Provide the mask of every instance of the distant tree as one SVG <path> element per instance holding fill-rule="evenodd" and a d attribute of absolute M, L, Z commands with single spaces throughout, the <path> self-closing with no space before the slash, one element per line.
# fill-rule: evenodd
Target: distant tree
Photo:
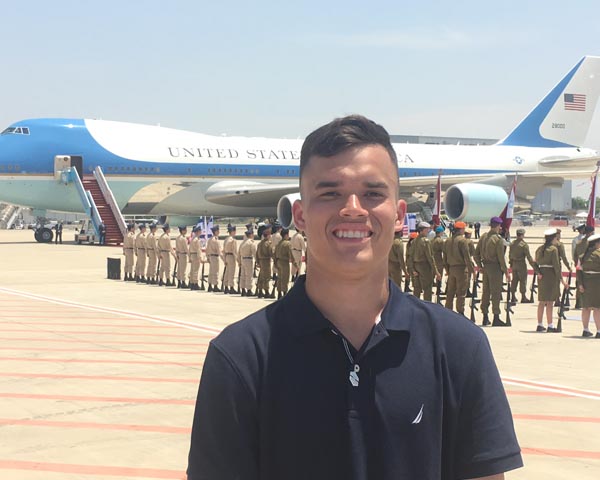
<path fill-rule="evenodd" d="M 588 208 L 587 204 L 587 200 L 584 199 L 580 197 L 576 197 L 572 198 L 572 209 L 577 210 L 583 210 Z"/>

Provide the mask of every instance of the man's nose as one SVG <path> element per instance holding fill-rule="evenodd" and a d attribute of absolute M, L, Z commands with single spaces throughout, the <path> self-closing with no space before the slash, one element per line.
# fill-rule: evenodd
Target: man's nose
<path fill-rule="evenodd" d="M 367 215 L 367 211 L 361 205 L 359 197 L 355 194 L 350 194 L 347 199 L 344 206 L 340 212 L 340 215 L 346 217 L 359 217 Z"/>

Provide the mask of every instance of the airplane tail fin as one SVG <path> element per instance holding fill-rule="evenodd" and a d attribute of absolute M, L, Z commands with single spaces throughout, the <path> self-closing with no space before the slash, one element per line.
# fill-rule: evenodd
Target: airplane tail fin
<path fill-rule="evenodd" d="M 583 146 L 593 119 L 600 91 L 600 57 L 590 56 L 585 56 L 549 93 L 508 136 L 498 142 L 498 145 L 528 146 L 537 147 L 556 147 Z"/>

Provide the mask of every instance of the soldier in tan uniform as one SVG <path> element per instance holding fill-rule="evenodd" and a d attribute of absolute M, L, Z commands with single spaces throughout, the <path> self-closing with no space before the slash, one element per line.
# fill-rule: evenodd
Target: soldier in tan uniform
<path fill-rule="evenodd" d="M 445 239 L 443 235 L 445 230 L 443 226 L 439 225 L 435 227 L 435 237 L 431 241 L 432 254 L 437 268 L 442 277 L 444 273 L 443 271 L 445 264 L 443 257 Z"/>
<path fill-rule="evenodd" d="M 200 237 L 202 230 L 200 226 L 196 225 L 192 230 L 192 238 L 189 247 L 189 259 L 190 265 L 189 286 L 190 290 L 200 290 L 198 275 L 199 274 L 201 259 L 201 246 Z"/>
<path fill-rule="evenodd" d="M 278 300 L 288 293 L 290 277 L 290 263 L 296 264 L 292 251 L 291 243 L 289 239 L 289 229 L 281 229 L 281 235 L 282 239 L 275 249 L 274 253 L 278 274 L 277 282 Z"/>
<path fill-rule="evenodd" d="M 558 250 L 558 237 L 556 229 L 549 229 L 544 232 L 545 242 L 536 251 L 535 258 L 539 283 L 538 286 L 538 302 L 537 317 L 538 323 L 536 332 L 545 332 L 546 328 L 543 325 L 543 316 L 545 310 L 548 327 L 547 331 L 551 333 L 558 333 L 558 329 L 554 325 L 552 311 L 554 303 L 559 294 L 559 287 L 561 282 L 566 286 L 566 282 L 562 279 L 560 260 Z"/>
<path fill-rule="evenodd" d="M 208 292 L 219 292 L 221 291 L 218 285 L 218 278 L 220 266 L 220 259 L 222 259 L 222 255 L 220 243 L 218 238 L 220 231 L 219 226 L 214 226 L 211 228 L 213 235 L 208 241 L 206 247 L 206 254 L 209 265 L 208 284 Z"/>
<path fill-rule="evenodd" d="M 134 250 L 137 258 L 135 268 L 135 279 L 137 283 L 145 282 L 145 274 L 147 257 L 146 246 L 146 227 L 143 223 L 139 225 L 139 232 L 135 238 Z"/>
<path fill-rule="evenodd" d="M 533 269 L 535 263 L 530 254 L 529 247 L 524 238 L 525 234 L 525 230 L 521 228 L 516 231 L 517 237 L 511 244 L 509 248 L 509 262 L 512 272 L 512 281 L 510 285 L 512 304 L 516 306 L 516 290 L 519 285 L 521 296 L 521 303 L 533 303 L 533 299 L 528 299 L 526 295 L 528 270 L 526 260 Z"/>
<path fill-rule="evenodd" d="M 292 281 L 295 281 L 297 277 L 301 274 L 302 264 L 302 260 L 304 253 L 306 249 L 306 243 L 303 235 L 301 231 L 297 230 L 291 239 L 292 253 L 294 257 L 295 262 L 295 266 L 292 267 Z"/>
<path fill-rule="evenodd" d="M 157 223 L 151 223 L 149 227 L 150 232 L 146 238 L 146 251 L 148 259 L 148 263 L 146 273 L 146 279 L 148 284 L 157 284 L 157 259 L 159 258 L 160 252 L 158 248 L 157 240 L 155 235 L 157 227 Z"/>
<path fill-rule="evenodd" d="M 124 281 L 131 281 L 135 280 L 133 275 L 134 261 L 135 235 L 134 230 L 135 226 L 130 223 L 127 227 L 127 233 L 123 241 L 123 253 L 125 257 L 124 274 Z"/>
<path fill-rule="evenodd" d="M 508 271 L 504 255 L 504 239 L 499 235 L 503 220 L 499 217 L 492 217 L 490 221 L 490 229 L 487 233 L 482 234 L 475 250 L 474 258 L 478 266 L 483 272 L 483 286 L 481 306 L 481 310 L 483 314 L 483 325 L 486 326 L 490 324 L 488 313 L 491 299 L 492 310 L 494 316 L 492 326 L 509 326 L 500 319 L 500 306 L 502 287 L 503 275 L 507 275 L 507 281 L 510 282 L 510 274 Z"/>
<path fill-rule="evenodd" d="M 235 238 L 236 232 L 236 227 L 230 224 L 227 226 L 228 236 L 223 243 L 223 254 L 225 266 L 224 279 L 224 294 L 236 294 L 235 285 L 235 276 L 236 272 L 238 251 L 237 242 Z"/>
<path fill-rule="evenodd" d="M 586 249 L 580 258 L 581 267 L 578 271 L 579 284 L 578 288 L 582 295 L 582 320 L 583 328 L 582 337 L 592 337 L 593 335 L 589 328 L 590 315 L 593 314 L 596 330 L 595 338 L 600 339 L 600 235 L 590 235 L 587 240 L 587 245 Z"/>
<path fill-rule="evenodd" d="M 404 247 L 402 239 L 402 226 L 396 229 L 394 236 L 394 240 L 388 257 L 388 269 L 389 275 L 393 282 L 401 289 L 403 288 L 402 283 L 402 275 L 408 275 L 405 259 Z"/>
<path fill-rule="evenodd" d="M 441 276 L 433 258 L 430 242 L 427 237 L 431 226 L 426 222 L 420 222 L 417 228 L 418 234 L 413 243 L 412 248 L 411 260 L 412 264 L 409 268 L 413 271 L 414 279 L 414 296 L 419 297 L 423 292 L 423 299 L 431 302 L 432 296 L 433 279 L 441 280 Z"/>
<path fill-rule="evenodd" d="M 413 245 L 415 240 L 418 236 L 418 232 L 411 232 L 409 235 L 409 239 L 407 243 L 406 250 L 405 259 L 406 259 L 405 263 L 407 268 L 408 273 L 409 283 L 412 283 L 413 287 L 416 283 L 414 273 L 414 265 L 412 259 L 412 255 Z M 404 292 L 412 292 L 406 288 L 408 286 L 405 281 L 405 287 Z"/>
<path fill-rule="evenodd" d="M 259 273 L 257 281 L 257 294 L 258 298 L 274 298 L 274 295 L 269 295 L 269 282 L 271 279 L 271 260 L 273 256 L 273 250 L 271 240 L 271 228 L 269 224 L 264 226 L 260 227 L 258 232 L 261 236 L 261 240 L 257 247 L 256 256 L 256 260 L 259 267 Z"/>
<path fill-rule="evenodd" d="M 468 240 L 464 236 L 465 223 L 461 221 L 457 221 L 454 225 L 454 231 L 452 237 L 446 240 L 444 244 L 444 259 L 448 277 L 447 282 L 445 307 L 452 310 L 454 298 L 456 296 L 456 311 L 464 316 L 465 308 L 465 298 L 470 276 L 474 275 L 474 269 L 469 250 Z"/>
<path fill-rule="evenodd" d="M 163 232 L 158 241 L 158 246 L 160 253 L 160 260 L 159 281 L 158 285 L 162 287 L 164 285 L 168 287 L 175 285 L 171 280 L 170 276 L 171 266 L 171 256 L 174 255 L 170 237 L 170 228 L 169 224 L 163 224 Z"/>
<path fill-rule="evenodd" d="M 187 232 L 187 226 L 179 226 L 178 228 L 180 233 L 175 242 L 177 259 L 177 288 L 188 288 L 186 281 L 186 277 L 188 261 L 188 253 L 189 253 L 187 240 L 186 236 Z"/>
<path fill-rule="evenodd" d="M 583 237 L 576 245 L 574 250 L 573 257 L 574 264 L 578 267 L 581 262 L 581 258 L 587 249 L 589 237 L 594 234 L 594 227 L 590 226 L 584 225 L 582 231 L 583 229 Z M 580 276 L 576 276 L 576 296 L 575 309 L 581 309 L 581 293 L 579 287 L 579 280 Z"/>
<path fill-rule="evenodd" d="M 241 271 L 239 288 L 242 296 L 253 296 L 252 287 L 254 265 L 254 261 L 256 254 L 257 247 L 254 238 L 254 233 L 251 226 L 245 233 L 245 238 L 240 245 L 238 252 L 238 261 Z"/>

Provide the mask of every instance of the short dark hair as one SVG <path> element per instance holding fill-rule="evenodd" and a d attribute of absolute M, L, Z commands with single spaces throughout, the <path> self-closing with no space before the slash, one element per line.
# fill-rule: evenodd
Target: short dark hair
<path fill-rule="evenodd" d="M 398 170 L 396 153 L 392 146 L 389 134 L 384 127 L 361 115 L 352 115 L 335 119 L 329 123 L 320 127 L 307 136 L 302 146 L 300 160 L 300 178 L 302 178 L 302 173 L 313 156 L 331 157 L 351 148 L 372 145 L 380 145 L 386 149 L 395 168 L 396 173 Z"/>

